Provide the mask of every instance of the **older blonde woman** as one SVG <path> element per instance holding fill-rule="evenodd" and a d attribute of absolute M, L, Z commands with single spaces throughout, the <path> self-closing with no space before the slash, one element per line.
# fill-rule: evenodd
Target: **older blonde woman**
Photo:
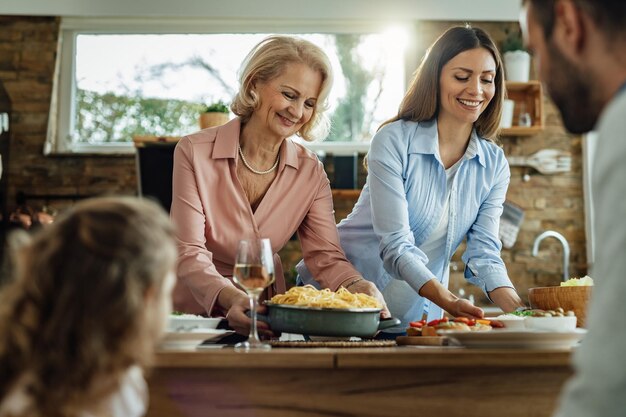
<path fill-rule="evenodd" d="M 250 53 L 244 62 L 240 77 L 240 90 L 230 108 L 238 117 L 222 126 L 203 130 L 183 138 L 177 146 L 174 156 L 172 218 L 178 229 L 179 260 L 177 285 L 174 300 L 176 309 L 187 312 L 226 316 L 231 327 L 241 334 L 248 334 L 251 322 L 245 313 L 249 308 L 249 300 L 245 293 L 233 284 L 232 275 L 238 240 L 245 238 L 270 238 L 273 252 L 277 253 L 297 231 L 305 260 L 320 286 L 334 290 L 344 286 L 353 292 L 363 292 L 384 300 L 375 285 L 363 279 L 346 258 L 339 244 L 333 213 L 332 196 L 328 179 L 317 156 L 289 138 L 294 135 L 310 140 L 327 135 L 328 123 L 324 113 L 333 73 L 328 59 L 321 49 L 308 41 L 293 37 L 273 36 L 262 41 Z M 285 285 L 280 259 L 275 255 L 276 281 L 264 297 L 285 291 Z M 265 323 L 259 323 L 259 329 L 268 333 L 269 329 Z"/>

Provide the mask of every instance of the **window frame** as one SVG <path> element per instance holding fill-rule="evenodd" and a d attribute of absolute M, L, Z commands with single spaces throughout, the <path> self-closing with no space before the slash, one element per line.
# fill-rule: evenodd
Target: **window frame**
<path fill-rule="evenodd" d="M 341 33 L 373 33 L 380 32 L 390 26 L 389 22 L 358 20 L 263 20 L 192 18 L 86 18 L 68 17 L 62 19 L 60 26 L 59 68 L 57 70 L 57 86 L 56 90 L 57 108 L 55 112 L 51 106 L 51 119 L 56 112 L 56 125 L 50 128 L 46 148 L 50 154 L 132 154 L 136 151 L 132 142 L 121 144 L 116 143 L 95 145 L 73 143 L 70 137 L 73 131 L 76 90 L 75 74 L 76 66 L 76 42 L 78 34 L 207 34 L 230 33 L 283 33 L 287 34 L 316 33 L 330 34 Z M 315 152 L 324 152 L 347 155 L 356 153 L 365 153 L 369 148 L 369 142 L 301 142 Z M 405 22 L 395 22 L 393 26 L 402 26 L 409 34 L 409 40 L 415 35 L 414 26 Z M 403 61 L 406 69 L 409 55 L 407 47 Z M 405 86 L 407 83 L 407 76 L 410 72 L 405 71 Z"/>

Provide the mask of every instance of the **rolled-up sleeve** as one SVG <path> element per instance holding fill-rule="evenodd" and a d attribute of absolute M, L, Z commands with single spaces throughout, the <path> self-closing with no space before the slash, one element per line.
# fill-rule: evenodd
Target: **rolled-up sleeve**
<path fill-rule="evenodd" d="M 383 128 L 373 138 L 370 151 L 368 155 L 368 178 L 370 190 L 373 228 L 380 242 L 380 255 L 385 269 L 392 277 L 406 281 L 418 293 L 420 288 L 435 276 L 426 266 L 428 258 L 415 244 L 415 240 L 409 224 L 409 211 L 404 182 L 404 169 L 408 155 L 406 147 L 406 142 L 402 137 L 393 137 L 403 132 L 398 129 L 387 129 Z"/>
<path fill-rule="evenodd" d="M 233 283 L 218 272 L 213 262 L 212 254 L 206 247 L 205 227 L 206 217 L 202 205 L 194 168 L 193 157 L 193 148 L 188 138 L 183 138 L 176 147 L 174 154 L 173 181 L 173 196 L 170 216 L 177 229 L 177 243 L 179 254 L 177 272 L 180 287 L 186 287 L 196 301 L 210 314 L 212 311 L 219 293 L 224 287 L 233 286 Z M 185 295 L 184 288 L 177 288 L 174 297 L 175 309 L 189 310 Z"/>
<path fill-rule="evenodd" d="M 502 259 L 500 255 L 502 246 L 498 235 L 499 229 L 499 223 L 510 179 L 510 170 L 503 153 L 499 151 L 495 169 L 494 184 L 484 200 L 481 204 L 476 219 L 467 234 L 467 246 L 462 258 L 466 266 L 465 271 L 465 277 L 468 281 L 482 289 L 487 294 L 497 288 L 502 287 L 513 287 Z"/>
<path fill-rule="evenodd" d="M 301 242 L 304 261 L 313 278 L 324 288 L 328 288 L 335 291 L 347 280 L 360 277 L 359 273 L 347 259 L 345 254 L 339 243 L 339 238 L 334 217 L 332 194 L 329 181 L 320 162 L 316 174 L 319 181 L 314 191 L 316 194 L 308 211 L 298 229 L 298 235 Z"/>

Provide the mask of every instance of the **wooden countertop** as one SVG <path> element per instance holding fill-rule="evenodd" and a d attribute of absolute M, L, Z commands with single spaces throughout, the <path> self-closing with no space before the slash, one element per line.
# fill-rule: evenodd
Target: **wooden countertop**
<path fill-rule="evenodd" d="M 571 350 L 470 349 L 450 347 L 401 346 L 388 348 L 275 348 L 269 352 L 239 353 L 230 348 L 217 348 L 200 351 L 162 351 L 157 353 L 155 366 L 148 378 L 150 402 L 147 417 L 184 417 L 213 415 L 223 417 L 326 417 L 330 416 L 363 417 L 433 415 L 452 417 L 480 416 L 485 417 L 551 417 L 564 382 L 571 376 Z"/>
<path fill-rule="evenodd" d="M 155 368 L 288 368 L 311 369 L 346 369 L 355 368 L 370 369 L 451 367 L 456 368 L 483 367 L 529 368 L 540 367 L 570 367 L 571 350 L 489 349 L 470 349 L 451 347 L 408 347 L 370 348 L 275 348 L 268 352 L 252 352 L 246 353 L 236 352 L 231 348 L 218 348 L 201 351 L 161 351 L 156 354 Z"/>

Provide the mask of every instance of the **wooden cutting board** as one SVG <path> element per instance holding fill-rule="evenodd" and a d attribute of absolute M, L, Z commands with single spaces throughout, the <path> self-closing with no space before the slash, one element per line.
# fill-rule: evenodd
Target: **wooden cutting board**
<path fill-rule="evenodd" d="M 448 338 L 444 336 L 398 336 L 396 339 L 396 343 L 399 345 L 412 345 L 435 346 L 444 346 L 448 345 Z"/>

